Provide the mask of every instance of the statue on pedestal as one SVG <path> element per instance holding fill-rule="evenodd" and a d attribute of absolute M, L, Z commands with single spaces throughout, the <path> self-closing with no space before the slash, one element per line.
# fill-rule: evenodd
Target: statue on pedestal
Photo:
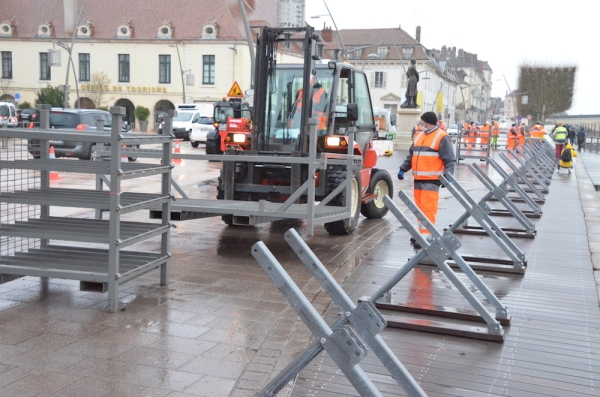
<path fill-rule="evenodd" d="M 407 85 L 407 89 L 405 95 L 405 103 L 401 104 L 401 108 L 417 108 L 416 100 L 417 92 L 417 84 L 419 80 L 419 75 L 415 65 L 416 65 L 416 60 L 411 58 L 411 64 L 406 72 L 408 84 Z"/>

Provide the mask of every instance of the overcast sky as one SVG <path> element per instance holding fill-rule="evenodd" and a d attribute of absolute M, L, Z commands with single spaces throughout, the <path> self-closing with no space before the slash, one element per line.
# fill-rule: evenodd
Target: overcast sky
<path fill-rule="evenodd" d="M 493 84 L 492 95 L 504 97 L 508 89 L 503 77 L 503 73 L 511 89 L 517 90 L 518 65 L 523 62 L 530 62 L 557 65 L 577 65 L 575 96 L 569 114 L 600 114 L 600 31 L 597 26 L 598 20 L 597 0 L 572 0 L 564 2 L 553 1 L 507 0 L 502 2 L 463 0 L 437 0 L 415 1 L 381 0 L 325 0 L 338 29 L 363 29 L 400 27 L 414 37 L 417 25 L 421 26 L 421 42 L 427 49 L 440 49 L 444 45 L 477 54 L 479 60 L 487 61 L 493 71 Z M 334 28 L 329 17 L 311 18 L 311 16 L 328 13 L 323 0 L 306 0 L 306 21 L 320 30 L 324 23 Z"/>

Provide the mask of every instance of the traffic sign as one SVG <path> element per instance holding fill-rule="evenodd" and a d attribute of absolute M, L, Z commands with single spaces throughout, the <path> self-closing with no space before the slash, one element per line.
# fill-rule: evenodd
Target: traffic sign
<path fill-rule="evenodd" d="M 528 116 L 527 114 L 527 119 L 530 120 L 532 119 L 532 115 L 530 113 Z"/>
<path fill-rule="evenodd" d="M 242 98 L 245 96 L 244 95 L 240 87 L 237 82 L 236 80 L 230 89 L 227 95 L 229 97 L 237 97 Z"/>
<path fill-rule="evenodd" d="M 20 101 L 20 93 L 15 93 L 14 96 L 15 101 L 18 102 Z"/>

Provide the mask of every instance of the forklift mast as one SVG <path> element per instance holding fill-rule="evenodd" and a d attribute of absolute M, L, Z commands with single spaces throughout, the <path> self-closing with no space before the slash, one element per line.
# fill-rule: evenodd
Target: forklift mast
<path fill-rule="evenodd" d="M 313 33 L 315 28 L 308 26 L 303 28 L 275 28 L 263 27 L 259 36 L 255 77 L 253 133 L 252 142 L 252 149 L 260 152 L 264 151 L 281 150 L 290 152 L 299 151 L 305 153 L 308 149 L 308 133 L 307 129 L 309 116 L 311 111 L 310 101 L 311 89 L 310 83 L 312 74 L 314 74 L 314 62 L 316 58 L 316 43 L 319 37 Z M 280 44 L 284 45 L 285 42 L 296 42 L 304 51 L 304 66 L 299 65 L 296 71 L 302 74 L 297 76 L 297 80 L 302 82 L 302 103 L 310 105 L 302 107 L 299 136 L 294 139 L 287 139 L 283 136 L 280 145 L 275 146 L 271 139 L 273 134 L 268 134 L 272 117 L 281 117 L 273 107 L 276 104 L 280 106 L 285 105 L 284 99 L 288 104 L 297 98 L 292 97 L 288 87 L 280 87 L 276 81 L 277 61 L 277 49 Z M 281 101 L 274 103 L 269 96 L 278 93 L 283 95 L 286 89 L 287 96 L 279 95 Z"/>

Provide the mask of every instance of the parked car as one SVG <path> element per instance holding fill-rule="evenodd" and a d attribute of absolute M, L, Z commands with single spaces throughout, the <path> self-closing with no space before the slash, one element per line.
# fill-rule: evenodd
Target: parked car
<path fill-rule="evenodd" d="M 447 134 L 451 136 L 457 136 L 458 134 L 459 128 L 457 124 L 451 124 L 447 129 Z"/>
<path fill-rule="evenodd" d="M 69 130 L 86 131 L 96 131 L 96 117 L 103 119 L 104 128 L 104 132 L 108 134 L 110 133 L 112 117 L 110 113 L 102 110 L 92 109 L 52 109 L 50 112 L 50 128 Z M 57 158 L 66 157 L 90 160 L 92 155 L 92 147 L 95 143 L 88 142 L 66 141 L 54 141 L 50 140 L 50 145 L 54 147 L 54 151 Z M 39 140 L 29 140 L 28 145 L 29 152 L 35 158 L 39 158 Z M 138 157 L 128 157 L 129 161 L 135 161 Z M 122 128 L 122 132 L 127 133 L 127 129 Z M 137 145 L 132 145 L 131 147 L 137 147 Z"/>
<path fill-rule="evenodd" d="M 17 110 L 13 103 L 6 102 L 0 102 L 0 128 L 5 127 L 3 128 L 10 127 L 18 127 L 18 121 Z"/>
<path fill-rule="evenodd" d="M 173 126 L 172 132 L 176 139 L 190 140 L 191 133 L 196 129 L 200 128 L 200 122 L 201 116 L 200 111 L 196 110 L 178 110 L 178 115 L 172 118 Z M 159 133 L 162 134 L 162 130 L 164 126 L 164 120 L 159 127 Z"/>
<path fill-rule="evenodd" d="M 190 135 L 190 139 L 192 147 L 197 148 L 201 142 L 206 143 L 207 138 L 207 134 L 215 130 L 213 116 L 201 116 L 198 122 L 198 127 L 193 129 Z"/>
<path fill-rule="evenodd" d="M 36 109 L 23 109 L 18 116 L 18 122 L 21 123 L 27 123 L 34 122 L 34 124 L 38 122 L 39 120 L 39 111 Z"/>

